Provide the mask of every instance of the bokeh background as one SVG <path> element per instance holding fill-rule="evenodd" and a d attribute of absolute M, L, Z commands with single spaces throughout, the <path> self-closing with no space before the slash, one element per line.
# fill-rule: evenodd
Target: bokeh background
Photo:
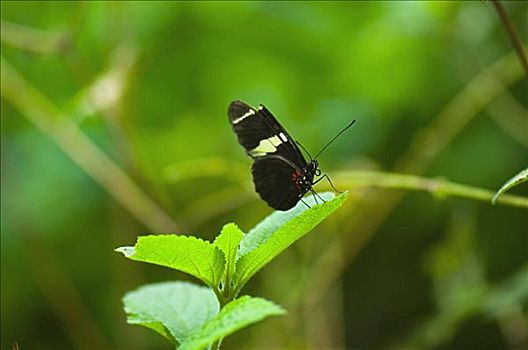
<path fill-rule="evenodd" d="M 259 272 L 244 292 L 270 299 L 290 310 L 286 316 L 267 319 L 226 339 L 224 348 L 493 349 L 527 347 L 528 269 L 528 211 L 468 198 L 454 198 L 432 184 L 427 191 L 402 191 L 399 181 L 389 189 L 371 177 L 373 171 L 396 172 L 447 180 L 494 191 L 528 164 L 528 87 L 526 78 L 497 14 L 490 2 L 2 2 L 1 207 L 1 347 L 8 350 L 16 343 L 20 349 L 167 349 L 171 345 L 152 331 L 126 324 L 120 299 L 125 292 L 145 283 L 190 278 L 166 269 L 128 261 L 112 249 L 133 243 L 139 234 L 173 232 L 213 239 L 225 222 L 236 222 L 246 232 L 272 211 L 254 193 L 249 170 L 250 164 L 227 122 L 226 108 L 233 99 L 266 104 L 289 131 L 313 154 L 351 119 L 358 122 L 319 158 L 322 169 L 332 177 L 336 186 L 351 193 L 345 207 Z M 502 2 L 523 42 L 527 40 L 528 3 Z M 528 190 L 522 185 L 509 192 L 526 197 Z M 316 189 L 326 191 L 329 185 L 322 183 Z"/>

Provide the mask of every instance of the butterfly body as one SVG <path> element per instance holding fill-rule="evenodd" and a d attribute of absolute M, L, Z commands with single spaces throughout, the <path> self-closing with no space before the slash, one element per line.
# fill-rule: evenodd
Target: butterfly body
<path fill-rule="evenodd" d="M 267 108 L 261 104 L 257 110 L 241 101 L 234 101 L 229 105 L 228 112 L 229 119 L 241 145 L 245 148 L 246 152 L 254 161 L 252 168 L 252 173 L 256 191 L 262 199 L 268 203 L 272 208 L 280 210 L 287 210 L 296 205 L 307 192 L 311 190 L 317 176 L 321 174 L 316 160 L 311 160 L 307 162 L 296 143 Z"/>

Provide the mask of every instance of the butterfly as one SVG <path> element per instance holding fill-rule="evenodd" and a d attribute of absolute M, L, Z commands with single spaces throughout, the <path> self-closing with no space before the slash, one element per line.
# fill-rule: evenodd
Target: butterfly
<path fill-rule="evenodd" d="M 254 161 L 251 169 L 256 192 L 271 207 L 278 210 L 287 210 L 295 206 L 307 192 L 311 191 L 315 198 L 316 193 L 312 187 L 324 178 L 328 179 L 331 185 L 335 189 L 327 175 L 322 175 L 317 160 L 309 155 L 309 161 L 306 160 L 298 146 L 302 146 L 294 140 L 265 106 L 261 105 L 256 109 L 241 101 L 236 100 L 230 103 L 227 113 L 231 124 L 240 144 L 245 148 L 246 152 Z M 342 133 L 356 121 L 353 121 L 339 133 L 318 153 L 316 157 Z"/>

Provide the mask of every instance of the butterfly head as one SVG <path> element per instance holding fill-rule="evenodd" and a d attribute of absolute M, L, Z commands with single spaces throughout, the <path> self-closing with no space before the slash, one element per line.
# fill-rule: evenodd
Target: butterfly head
<path fill-rule="evenodd" d="M 321 172 L 319 168 L 319 165 L 317 160 L 313 159 L 314 160 L 309 161 L 306 167 L 306 173 L 309 173 L 313 179 L 314 176 L 318 176 L 322 173 Z"/>
<path fill-rule="evenodd" d="M 319 176 L 321 173 L 317 160 L 313 160 L 309 161 L 306 166 L 302 180 L 301 186 L 306 186 L 304 187 L 310 188 L 313 182 L 313 180 L 315 176 Z"/>

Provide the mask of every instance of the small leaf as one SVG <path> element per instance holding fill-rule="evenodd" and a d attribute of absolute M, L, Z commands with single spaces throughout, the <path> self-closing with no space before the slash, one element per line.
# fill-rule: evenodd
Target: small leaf
<path fill-rule="evenodd" d="M 510 179 L 499 189 L 495 195 L 492 200 L 492 202 L 494 205 L 499 196 L 511 188 L 521 183 L 528 181 L 528 168 L 526 168 Z"/>
<path fill-rule="evenodd" d="M 128 258 L 137 261 L 142 261 L 172 268 L 192 275 L 200 279 L 213 288 L 217 287 L 223 273 L 225 261 L 222 251 L 208 242 L 192 236 L 166 235 L 139 236 L 135 247 L 121 247 L 115 250 L 121 252 Z"/>
<path fill-rule="evenodd" d="M 301 202 L 296 206 L 290 210 L 285 212 L 276 211 L 266 218 L 247 234 L 244 237 L 241 243 L 236 271 L 238 284 L 237 288 L 240 290 L 247 281 L 260 269 L 294 242 L 306 234 L 337 209 L 344 201 L 347 197 L 347 193 L 342 194 L 332 199 L 333 193 L 323 193 L 322 195 L 326 202 L 318 205 L 313 206 L 309 209 Z"/>
<path fill-rule="evenodd" d="M 214 241 L 213 245 L 217 247 L 224 253 L 226 261 L 226 266 L 225 273 L 228 277 L 233 276 L 235 270 L 236 262 L 236 257 L 239 243 L 245 234 L 239 229 L 237 225 L 233 223 L 228 224 L 224 225 L 220 234 Z"/>
<path fill-rule="evenodd" d="M 222 309 L 218 315 L 208 321 L 180 346 L 179 350 L 200 350 L 205 348 L 210 344 L 224 338 L 238 330 L 257 322 L 269 316 L 285 314 L 285 310 L 281 307 L 267 300 L 260 298 L 256 298 L 244 296 L 229 303 Z"/>
<path fill-rule="evenodd" d="M 164 336 L 172 342 L 182 343 L 204 324 L 218 314 L 219 305 L 215 295 L 210 288 L 198 286 L 187 282 L 166 282 L 147 285 L 126 294 L 123 299 L 124 307 L 127 314 L 127 323 L 140 325 L 154 330 Z"/>

